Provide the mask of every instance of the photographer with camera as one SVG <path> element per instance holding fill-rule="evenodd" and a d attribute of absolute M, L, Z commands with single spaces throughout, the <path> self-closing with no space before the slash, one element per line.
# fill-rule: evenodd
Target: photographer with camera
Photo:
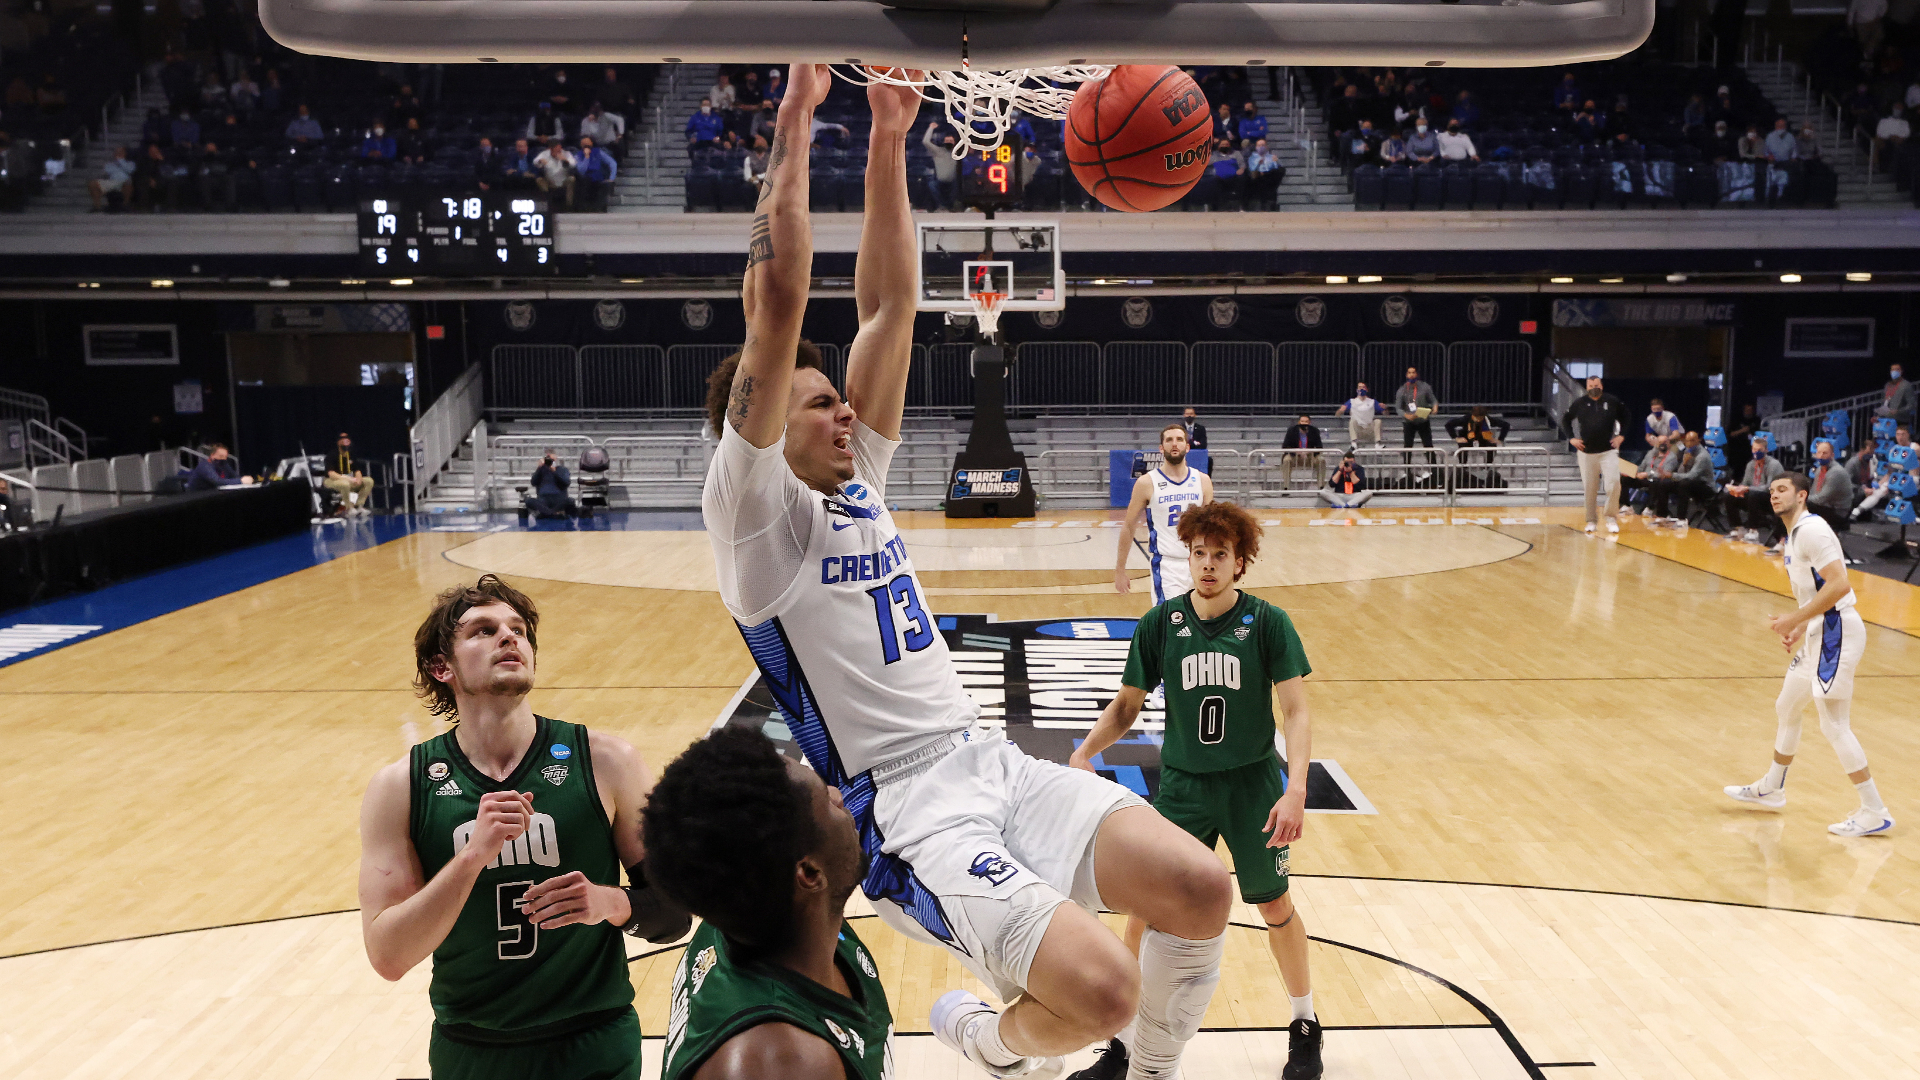
<path fill-rule="evenodd" d="M 1366 489 L 1365 469 L 1357 464 L 1353 450 L 1347 450 L 1338 467 L 1319 491 L 1319 498 L 1323 503 L 1336 508 L 1357 508 L 1365 506 L 1375 493 Z"/>
<path fill-rule="evenodd" d="M 567 492 L 572 479 L 568 468 L 559 462 L 556 450 L 549 447 L 533 474 L 530 485 L 532 494 L 527 499 L 528 509 L 537 516 L 544 517 L 571 516 L 575 511 L 575 504 Z"/>

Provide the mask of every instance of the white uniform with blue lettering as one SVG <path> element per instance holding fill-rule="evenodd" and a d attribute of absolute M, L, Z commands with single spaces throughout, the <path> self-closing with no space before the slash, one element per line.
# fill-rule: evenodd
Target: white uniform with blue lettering
<path fill-rule="evenodd" d="M 949 950 L 1008 1001 L 1020 991 L 1054 907 L 1069 898 L 1092 909 L 1100 903 L 1092 878 L 1092 840 L 1108 812 L 1143 801 L 1125 788 L 1081 771 L 1032 758 L 979 721 L 980 709 L 964 689 L 884 498 L 886 470 L 898 445 L 855 420 L 851 440 L 856 476 L 830 497 L 805 485 L 784 461 L 784 439 L 760 450 L 726 425 L 705 483 L 702 508 L 723 601 L 736 620 L 796 743 L 826 782 L 840 788 L 872 864 L 862 888 L 889 926 Z"/>
<path fill-rule="evenodd" d="M 1199 471 L 1188 467 L 1185 481 L 1174 483 L 1160 467 L 1146 474 L 1151 481 L 1151 493 L 1148 503 L 1148 550 L 1156 605 L 1190 591 L 1192 587 L 1188 558 L 1188 546 L 1179 539 L 1177 530 L 1181 513 L 1205 501 Z"/>
<path fill-rule="evenodd" d="M 1855 609 L 1855 597 L 1851 591 L 1808 627 L 1800 648 L 1788 664 L 1787 679 L 1807 679 L 1811 696 L 1833 700 L 1851 699 L 1854 676 L 1864 652 L 1865 625 Z M 1811 512 L 1803 512 L 1788 534 L 1783 554 L 1794 599 L 1804 607 L 1824 585 L 1819 569 L 1844 560 L 1844 551 L 1829 523 Z"/>

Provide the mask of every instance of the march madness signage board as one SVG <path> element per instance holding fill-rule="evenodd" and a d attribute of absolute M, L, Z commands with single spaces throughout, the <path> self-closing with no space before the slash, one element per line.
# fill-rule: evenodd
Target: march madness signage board
<path fill-rule="evenodd" d="M 1002 622 L 989 615 L 940 615 L 936 618 L 963 684 L 981 707 L 983 722 L 1004 723 L 1007 737 L 1032 756 L 1064 764 L 1118 690 L 1136 620 L 1128 618 L 1091 618 Z M 1165 713 L 1144 709 L 1129 735 L 1093 760 L 1101 774 L 1151 799 L 1158 789 Z M 762 730 L 792 757 L 802 758 L 783 715 L 757 671 L 723 711 L 715 726 L 733 724 Z M 1373 814 L 1375 809 L 1335 761 L 1316 759 L 1310 765 L 1307 809 L 1324 813 Z"/>

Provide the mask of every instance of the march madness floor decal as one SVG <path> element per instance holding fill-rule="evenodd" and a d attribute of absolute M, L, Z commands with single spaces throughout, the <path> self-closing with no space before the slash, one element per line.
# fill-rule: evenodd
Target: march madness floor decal
<path fill-rule="evenodd" d="M 948 615 L 936 619 L 964 685 L 982 708 L 982 720 L 1005 723 L 1007 737 L 1035 757 L 1064 764 L 1118 689 L 1136 619 L 1119 618 L 999 622 L 991 615 Z M 1164 713 L 1144 710 L 1129 735 L 1093 760 L 1101 774 L 1151 799 L 1158 789 Z M 770 692 L 756 671 L 723 711 L 714 725 L 735 724 L 761 729 L 797 759 L 801 755 Z M 1309 768 L 1307 809 L 1312 813 L 1375 814 L 1375 809 L 1335 760 L 1315 758 Z"/>

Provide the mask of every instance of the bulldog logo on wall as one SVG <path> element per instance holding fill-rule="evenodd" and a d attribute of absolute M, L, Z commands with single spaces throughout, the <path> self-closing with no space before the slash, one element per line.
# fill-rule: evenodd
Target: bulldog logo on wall
<path fill-rule="evenodd" d="M 684 326 L 690 330 L 699 331 L 707 329 L 711 324 L 713 316 L 713 306 L 709 301 L 702 299 L 690 299 L 682 303 L 681 318 Z"/>
<path fill-rule="evenodd" d="M 594 323 L 603 331 L 612 332 L 623 326 L 626 319 L 626 312 L 623 302 L 613 299 L 603 299 L 596 303 L 593 310 Z"/>
<path fill-rule="evenodd" d="M 1326 313 L 1326 302 L 1317 296 L 1304 296 L 1297 301 L 1295 309 L 1296 320 L 1302 327 L 1310 329 L 1318 328 L 1324 321 Z"/>
<path fill-rule="evenodd" d="M 1039 328 L 1047 330 L 1057 329 L 1063 322 L 1064 310 L 1039 310 L 1031 312 L 1033 321 Z"/>
<path fill-rule="evenodd" d="M 1478 328 L 1485 329 L 1492 327 L 1498 320 L 1500 315 L 1500 304 L 1494 297 L 1482 295 L 1471 299 L 1468 305 L 1468 316 L 1472 324 Z"/>
<path fill-rule="evenodd" d="M 1143 297 L 1133 297 L 1124 301 L 1122 311 L 1123 322 L 1130 329 L 1143 329 L 1152 322 L 1153 310 L 1150 301 Z"/>
<path fill-rule="evenodd" d="M 1407 297 L 1395 295 L 1383 299 L 1380 312 L 1382 321 L 1389 327 L 1398 328 L 1405 326 L 1411 315 L 1411 304 Z"/>
<path fill-rule="evenodd" d="M 1231 297 L 1216 297 L 1209 301 L 1207 312 L 1211 325 L 1218 329 L 1229 329 L 1237 323 L 1239 312 L 1237 300 Z"/>
<path fill-rule="evenodd" d="M 536 311 L 532 302 L 524 300 L 515 300 L 507 303 L 504 308 L 503 316 L 510 329 L 519 332 L 524 332 L 532 328 L 536 321 Z"/>

